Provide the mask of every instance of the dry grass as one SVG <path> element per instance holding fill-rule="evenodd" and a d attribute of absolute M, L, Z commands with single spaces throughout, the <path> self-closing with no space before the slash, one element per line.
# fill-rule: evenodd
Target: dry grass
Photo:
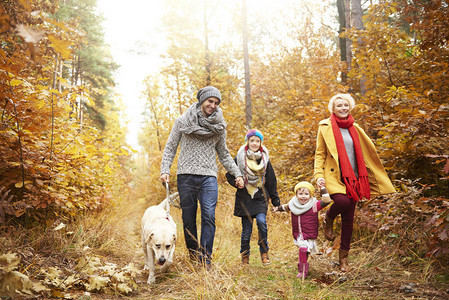
<path fill-rule="evenodd" d="M 268 213 L 269 239 L 271 266 L 261 265 L 257 242 L 257 227 L 254 226 L 251 248 L 250 267 L 241 267 L 239 254 L 241 225 L 240 218 L 232 216 L 234 200 L 233 189 L 223 185 L 219 192 L 220 197 L 216 213 L 217 228 L 214 246 L 213 269 L 209 270 L 189 260 L 184 243 L 180 210 L 172 208 L 171 213 L 178 227 L 178 241 L 175 253 L 175 263 L 167 274 L 156 273 L 157 277 L 156 283 L 150 286 L 146 284 L 147 275 L 146 271 L 137 276 L 138 289 L 128 296 L 109 293 L 92 293 L 90 298 L 97 299 L 127 298 L 140 299 L 335 299 L 444 299 L 449 285 L 447 276 L 438 272 L 430 259 L 415 258 L 407 264 L 400 260 L 394 250 L 394 245 L 379 241 L 375 235 L 355 235 L 350 260 L 353 270 L 345 275 L 338 274 L 336 247 L 320 239 L 318 243 L 326 254 L 314 256 L 310 260 L 311 269 L 309 277 L 303 281 L 296 278 L 297 247 L 292 243 L 290 217 L 286 214 Z M 143 254 L 140 244 L 140 219 L 146 207 L 155 204 L 163 199 L 144 200 L 132 195 L 128 196 L 106 211 L 82 218 L 59 231 L 53 231 L 55 224 L 46 229 L 42 228 L 29 229 L 13 228 L 5 231 L 0 248 L 1 252 L 12 250 L 21 255 L 24 269 L 31 278 L 38 267 L 58 265 L 70 269 L 78 258 L 86 254 L 99 256 L 103 260 L 124 266 L 132 262 L 143 270 Z M 412 284 L 411 294 L 404 286 Z"/>
<path fill-rule="evenodd" d="M 213 270 L 207 271 L 203 266 L 189 261 L 183 239 L 181 215 L 178 209 L 173 208 L 171 213 L 178 225 L 178 241 L 175 257 L 175 264 L 169 274 L 159 274 L 156 284 L 149 286 L 145 284 L 146 274 L 141 275 L 138 293 L 133 298 L 145 299 L 151 297 L 170 299 L 305 299 L 385 299 L 413 297 L 426 299 L 444 297 L 444 290 L 448 288 L 447 284 L 435 289 L 441 283 L 436 282 L 432 261 L 428 259 L 405 268 L 394 253 L 389 253 L 388 249 L 394 249 L 394 245 L 373 245 L 378 239 L 374 236 L 357 237 L 350 255 L 352 271 L 344 276 L 338 274 L 336 245 L 331 245 L 322 240 L 318 241 L 324 251 L 333 250 L 327 255 L 317 255 L 310 260 L 311 267 L 310 276 L 304 282 L 296 278 L 297 247 L 292 243 L 290 217 L 286 214 L 268 214 L 270 257 L 273 263 L 268 266 L 261 265 L 257 242 L 257 228 L 254 226 L 249 267 L 241 267 L 239 254 L 241 225 L 239 218 L 233 216 L 234 195 L 232 189 L 222 186 L 219 193 L 220 197 L 216 215 L 217 228 L 214 246 Z M 416 288 L 409 296 L 401 288 L 409 284 L 416 284 Z M 137 253 L 136 259 L 143 261 L 142 253 Z"/>

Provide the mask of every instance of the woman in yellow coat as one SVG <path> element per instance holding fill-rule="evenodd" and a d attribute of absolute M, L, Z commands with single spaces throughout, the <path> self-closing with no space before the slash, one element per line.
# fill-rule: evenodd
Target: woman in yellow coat
<path fill-rule="evenodd" d="M 362 129 L 356 124 L 350 112 L 355 106 L 354 99 L 348 94 L 337 94 L 330 99 L 329 104 L 330 118 L 323 120 L 319 123 L 315 157 L 314 176 L 319 187 L 326 187 L 334 202 L 326 214 L 324 222 L 324 231 L 326 239 L 332 241 L 336 238 L 333 229 L 333 221 L 340 213 L 342 222 L 341 229 L 341 240 L 339 254 L 340 269 L 344 272 L 349 270 L 348 256 L 352 234 L 355 206 L 359 199 L 385 194 L 394 193 L 395 190 L 377 154 L 374 144 Z"/>

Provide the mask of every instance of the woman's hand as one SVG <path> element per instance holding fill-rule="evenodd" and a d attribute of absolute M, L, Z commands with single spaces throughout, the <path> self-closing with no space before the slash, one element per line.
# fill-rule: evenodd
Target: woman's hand
<path fill-rule="evenodd" d="M 319 178 L 318 178 L 316 182 L 317 182 L 317 184 L 320 189 L 324 187 L 325 187 L 325 179 L 321 177 Z"/>

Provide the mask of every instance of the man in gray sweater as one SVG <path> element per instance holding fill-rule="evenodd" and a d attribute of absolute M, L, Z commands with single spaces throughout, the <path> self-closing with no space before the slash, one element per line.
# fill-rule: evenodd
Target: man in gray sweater
<path fill-rule="evenodd" d="M 213 86 L 207 86 L 199 90 L 197 94 L 198 102 L 191 105 L 183 115 L 176 119 L 165 147 L 161 164 L 161 179 L 164 183 L 169 181 L 170 168 L 172 164 L 179 145 L 180 145 L 180 152 L 178 160 L 177 183 L 182 213 L 185 242 L 192 260 L 197 260 L 210 266 L 215 230 L 215 211 L 218 195 L 216 152 L 220 161 L 227 171 L 236 177 L 236 184 L 242 189 L 244 185 L 243 178 L 239 169 L 232 158 L 226 145 L 226 123 L 223 117 L 223 112 L 219 106 L 221 99 L 221 92 Z M 196 219 L 198 200 L 201 208 L 201 239 L 198 245 Z"/>

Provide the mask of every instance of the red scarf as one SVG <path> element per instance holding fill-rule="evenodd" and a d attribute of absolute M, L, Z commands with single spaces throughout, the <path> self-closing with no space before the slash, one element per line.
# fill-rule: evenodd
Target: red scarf
<path fill-rule="evenodd" d="M 364 197 L 370 200 L 370 188 L 367 169 L 366 168 L 360 143 L 359 137 L 355 127 L 353 126 L 354 118 L 350 115 L 344 120 L 338 118 L 335 114 L 331 114 L 331 120 L 332 128 L 337 148 L 342 176 L 343 181 L 346 186 L 348 196 L 357 201 Z M 354 145 L 355 152 L 358 168 L 358 180 L 355 174 L 348 157 L 341 132 L 339 128 L 344 128 L 348 129 Z"/>

